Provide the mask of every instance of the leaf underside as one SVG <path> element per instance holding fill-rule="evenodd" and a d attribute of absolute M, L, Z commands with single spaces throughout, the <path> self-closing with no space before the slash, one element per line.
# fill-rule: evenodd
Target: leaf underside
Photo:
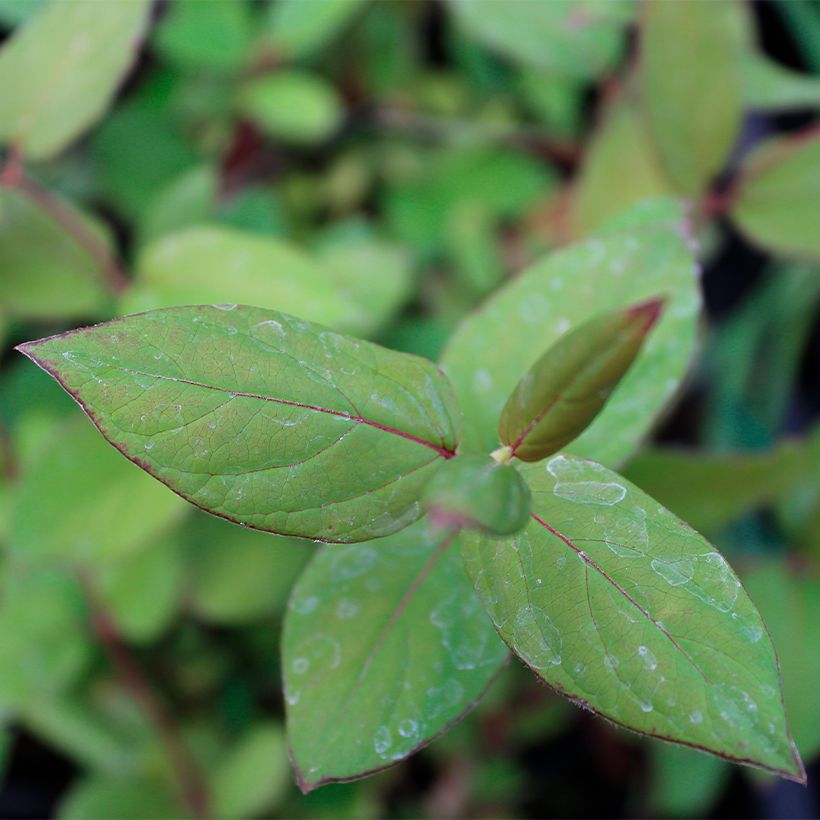
<path fill-rule="evenodd" d="M 618 724 L 647 735 L 695 747 L 734 761 L 753 765 L 802 782 L 806 775 L 788 732 L 783 707 L 776 653 L 760 616 L 728 564 L 705 539 L 620 476 L 595 463 L 560 454 L 545 463 L 526 465 L 522 471 L 533 491 L 533 521 L 520 536 L 497 541 L 473 532 L 462 534 L 464 563 L 499 633 L 522 660 L 548 684 L 571 699 Z"/>
<path fill-rule="evenodd" d="M 18 348 L 52 375 L 79 402 L 105 437 L 130 459 L 192 503 L 219 516 L 261 530 L 334 542 L 360 541 L 387 535 L 413 522 L 420 514 L 419 494 L 425 481 L 443 459 L 452 456 L 458 441 L 458 411 L 446 380 L 430 362 L 338 334 L 279 312 L 232 305 L 172 308 L 141 314 L 26 344 Z"/>
<path fill-rule="evenodd" d="M 497 673 L 508 654 L 467 579 L 453 534 L 431 534 L 421 521 L 402 532 L 373 543 L 326 547 L 320 550 L 293 590 L 283 634 L 283 662 L 289 741 L 301 788 L 306 792 L 325 783 L 354 779 L 395 764 L 425 745 L 473 707 Z"/>

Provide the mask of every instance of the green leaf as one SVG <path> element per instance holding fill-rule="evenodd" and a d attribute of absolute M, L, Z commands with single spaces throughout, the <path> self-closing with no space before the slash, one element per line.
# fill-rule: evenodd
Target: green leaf
<path fill-rule="evenodd" d="M 681 383 L 693 352 L 699 303 L 698 287 L 691 253 L 683 236 L 683 224 L 665 224 L 669 202 L 664 200 L 645 208 L 641 205 L 621 216 L 626 226 L 559 251 L 530 267 L 489 299 L 456 330 L 442 357 L 443 364 L 467 413 L 462 450 L 487 453 L 498 446 L 497 422 L 508 396 L 528 368 L 567 330 L 596 314 L 665 293 L 669 298 L 667 310 L 631 369 L 594 423 L 573 443 L 572 451 L 615 466 L 629 455 Z M 656 213 L 664 219 L 656 225 L 652 220 Z"/>
<path fill-rule="evenodd" d="M 121 313 L 131 313 L 186 304 L 233 302 L 274 308 L 342 329 L 355 328 L 359 310 L 340 290 L 328 273 L 297 248 L 283 241 L 232 228 L 213 226 L 194 226 L 165 236 L 149 244 L 139 256 L 134 284 L 121 303 Z"/>
<path fill-rule="evenodd" d="M 420 489 L 443 459 L 451 457 L 458 442 L 459 411 L 445 378 L 430 362 L 349 338 L 282 313 L 233 305 L 167 308 L 21 345 L 19 349 L 56 378 L 77 399 L 104 435 L 125 455 L 195 505 L 224 518 L 261 530 L 336 542 L 361 541 L 394 533 L 420 516 Z"/>
<path fill-rule="evenodd" d="M 662 171 L 645 125 L 634 105 L 627 101 L 621 101 L 608 110 L 599 130 L 593 134 L 585 155 L 575 188 L 572 212 L 572 228 L 575 235 L 582 237 L 601 227 L 609 219 L 625 208 L 645 198 L 669 193 L 670 186 Z"/>
<path fill-rule="evenodd" d="M 25 562 L 35 564 L 60 560 L 76 565 L 95 565 L 132 555 L 155 539 L 185 512 L 185 505 L 121 458 L 101 440 L 94 430 L 74 415 L 68 422 L 51 429 L 47 446 L 41 448 L 37 459 L 20 483 L 13 502 L 10 543 L 15 555 Z"/>
<path fill-rule="evenodd" d="M 239 624 L 259 619 L 284 610 L 284 604 L 292 586 L 310 558 L 312 544 L 273 536 L 237 527 L 213 517 L 197 513 L 185 526 L 183 536 L 186 549 L 186 573 L 189 581 L 188 598 L 196 614 L 210 621 L 226 624 Z"/>
<path fill-rule="evenodd" d="M 779 64 L 756 50 L 752 50 L 746 56 L 744 63 L 744 103 L 750 108 L 763 111 L 786 112 L 798 109 L 813 109 L 820 106 L 820 81 L 817 77 L 795 71 Z"/>
<path fill-rule="evenodd" d="M 496 675 L 507 654 L 465 577 L 453 535 L 432 535 L 420 523 L 389 539 L 366 544 L 321 548 L 293 590 L 283 635 L 283 658 L 289 743 L 301 788 L 306 792 L 328 782 L 350 780 L 393 765 L 429 742 L 472 707 Z"/>
<path fill-rule="evenodd" d="M 141 777 L 115 778 L 96 775 L 82 780 L 70 790 L 60 807 L 59 817 L 65 820 L 131 820 L 135 817 L 150 817 L 159 820 L 171 820 L 184 816 L 183 811 L 167 785 L 152 778 Z"/>
<path fill-rule="evenodd" d="M 50 158 L 68 146 L 99 118 L 108 106 L 122 79 L 134 60 L 136 51 L 146 26 L 151 5 L 150 0 L 136 0 L 120 3 L 91 3 L 80 0 L 61 0 L 48 5 L 26 25 L 17 30 L 0 52 L 0 110 L 4 111 L 0 124 L 0 140 L 16 144 L 28 159 L 39 160 Z"/>
<path fill-rule="evenodd" d="M 321 142 L 331 137 L 340 124 L 343 113 L 342 104 L 334 88 L 321 78 L 303 71 L 287 70 L 260 77 L 247 83 L 240 92 L 237 103 L 238 111 L 254 122 L 264 133 L 273 138 L 300 144 L 313 144 Z"/>
<path fill-rule="evenodd" d="M 650 759 L 651 783 L 647 800 L 652 816 L 693 817 L 708 816 L 709 810 L 715 804 L 731 775 L 730 767 L 720 759 L 698 753 L 691 749 L 669 744 L 651 744 Z"/>
<path fill-rule="evenodd" d="M 500 634 L 522 660 L 553 688 L 619 725 L 647 735 L 687 745 L 804 782 L 805 774 L 786 727 L 775 651 L 762 620 L 731 568 L 705 539 L 619 475 L 596 463 L 560 454 L 543 464 L 524 465 L 522 472 L 533 492 L 533 519 L 527 530 L 514 539 L 494 540 L 475 532 L 462 533 L 463 554 L 467 571 Z"/>
<path fill-rule="evenodd" d="M 284 734 L 280 726 L 273 723 L 258 723 L 233 745 L 222 760 L 216 765 L 211 777 L 212 800 L 214 813 L 218 817 L 233 818 L 244 818 L 258 815 L 282 796 L 288 784 L 289 779 L 288 757 Z"/>
<path fill-rule="evenodd" d="M 587 78 L 597 77 L 616 62 L 622 50 L 624 39 L 624 25 L 633 14 L 634 4 L 626 0 L 554 0 L 544 3 L 533 3 L 528 0 L 507 0 L 503 4 L 492 0 L 451 0 L 450 7 L 466 33 L 500 54 L 524 63 L 551 70 L 558 74 Z"/>
<path fill-rule="evenodd" d="M 464 455 L 448 461 L 428 482 L 424 494 L 424 504 L 432 522 L 441 529 L 464 526 L 499 535 L 510 535 L 519 531 L 529 522 L 530 506 L 530 494 L 528 488 L 515 468 L 498 462 L 488 456 Z"/>
<path fill-rule="evenodd" d="M 640 72 L 646 114 L 651 133 L 669 178 L 682 194 L 698 195 L 723 167 L 738 135 L 742 114 L 742 66 L 749 30 L 748 10 L 739 0 L 722 0 L 714 3 L 661 0 L 643 6 L 642 53 Z"/>
<path fill-rule="evenodd" d="M 23 193 L 12 188 L 0 187 L 0 302 L 4 311 L 13 316 L 36 319 L 96 315 L 107 305 L 108 298 L 99 261 L 67 231 Z M 76 220 L 106 249 L 109 245 L 108 237 L 95 223 L 64 200 L 57 200 L 62 208 Z"/>
<path fill-rule="evenodd" d="M 200 0 L 174 0 L 157 29 L 154 42 L 160 54 L 167 60 L 188 71 L 234 72 L 241 68 L 251 43 L 253 29 L 249 5 L 243 0 L 211 0 L 203 4 Z"/>
<path fill-rule="evenodd" d="M 699 531 L 712 533 L 733 522 L 750 509 L 775 500 L 778 496 L 799 484 L 808 476 L 813 462 L 813 455 L 809 447 L 800 442 L 787 441 L 771 451 L 720 453 L 687 451 L 668 448 L 651 448 L 641 452 L 623 472 L 626 477 Z"/>
<path fill-rule="evenodd" d="M 820 686 L 820 654 L 816 642 L 816 629 L 820 619 L 820 580 L 809 570 L 801 574 L 786 567 L 781 557 L 780 561 L 770 560 L 759 564 L 743 575 L 744 584 L 763 615 L 778 651 L 781 667 L 784 699 L 796 744 L 805 759 L 813 761 L 820 752 L 820 715 L 815 707 L 817 690 Z"/>
<path fill-rule="evenodd" d="M 521 379 L 505 405 L 499 421 L 499 438 L 509 449 L 509 457 L 527 461 L 538 461 L 561 449 L 577 437 L 603 409 L 614 390 L 632 365 L 650 331 L 661 314 L 664 300 L 656 298 L 638 305 L 605 313 L 583 322 L 562 336 L 544 353 Z"/>
<path fill-rule="evenodd" d="M 782 254 L 804 256 L 814 259 L 820 258 L 820 235 L 816 229 L 820 212 L 820 137 L 813 130 L 797 137 L 779 137 L 767 141 L 752 154 L 745 163 L 735 194 L 735 199 L 730 215 L 742 232 L 765 248 Z"/>
<path fill-rule="evenodd" d="M 299 0 L 279 0 L 269 9 L 268 28 L 271 46 L 286 59 L 297 59 L 312 55 L 324 47 L 345 28 L 363 5 L 363 0 L 313 0 L 309 4 Z"/>

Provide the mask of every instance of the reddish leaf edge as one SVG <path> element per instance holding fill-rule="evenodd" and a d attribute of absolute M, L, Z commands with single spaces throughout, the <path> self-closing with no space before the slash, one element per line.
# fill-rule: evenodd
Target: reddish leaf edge
<path fill-rule="evenodd" d="M 807 783 L 807 773 L 801 757 L 792 737 L 785 709 L 780 662 L 776 647 L 767 626 L 761 615 L 761 621 L 774 651 L 780 695 L 780 703 L 784 710 L 787 740 L 796 772 L 767 765 L 750 758 L 741 758 L 717 751 L 698 744 L 669 737 L 662 734 L 643 731 L 626 724 L 597 709 L 584 699 L 572 694 L 558 684 L 544 679 L 535 668 L 518 655 L 514 648 L 498 629 L 496 631 L 515 657 L 552 691 L 568 700 L 576 706 L 597 716 L 617 727 L 638 735 L 662 741 L 673 745 L 682 746 L 719 758 L 728 762 L 762 770 L 805 787 Z M 547 524 L 535 514 L 530 515 L 541 526 Z M 547 527 L 551 533 L 557 532 L 551 527 Z M 742 581 L 738 578 L 744 591 Z M 690 527 L 679 519 L 685 526 Z"/>
<path fill-rule="evenodd" d="M 36 356 L 32 349 L 45 342 L 73 335 L 94 327 L 121 323 L 127 317 L 120 317 L 109 321 L 70 330 L 17 345 L 13 349 L 26 357 L 42 370 L 50 375 L 75 402 L 89 419 L 107 442 L 129 461 L 165 486 L 172 492 L 194 507 L 207 514 L 244 528 L 288 538 L 297 538 L 308 539 L 316 543 L 332 544 L 347 543 L 356 543 L 282 532 L 253 525 L 203 507 L 174 488 L 164 479 L 153 472 L 149 465 L 138 457 L 130 454 L 106 434 L 92 409 L 86 405 L 80 397 L 67 386 L 61 375 Z M 420 440 L 419 443 L 429 447 L 447 459 L 455 457 L 457 453 Z M 434 459 L 415 469 L 423 469 L 438 460 Z M 394 429 L 378 425 L 373 425 L 390 433 Z M 147 311 L 133 314 L 128 317 L 146 315 Z"/>

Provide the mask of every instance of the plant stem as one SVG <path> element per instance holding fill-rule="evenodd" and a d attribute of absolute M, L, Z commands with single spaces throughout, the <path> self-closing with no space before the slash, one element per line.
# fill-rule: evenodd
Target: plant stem
<path fill-rule="evenodd" d="M 196 818 L 205 818 L 209 817 L 207 786 L 199 767 L 186 746 L 174 718 L 153 688 L 122 638 L 115 622 L 99 601 L 89 583 L 84 584 L 90 604 L 92 629 L 121 682 L 157 733 L 177 782 L 180 799 L 188 811 Z"/>

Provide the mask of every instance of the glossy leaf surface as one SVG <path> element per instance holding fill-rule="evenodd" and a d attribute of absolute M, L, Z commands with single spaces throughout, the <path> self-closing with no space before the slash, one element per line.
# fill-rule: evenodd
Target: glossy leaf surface
<path fill-rule="evenodd" d="M 502 443 L 510 448 L 510 456 L 525 461 L 538 461 L 562 448 L 578 436 L 599 413 L 636 358 L 646 337 L 660 316 L 663 303 L 659 298 L 638 305 L 597 316 L 571 329 L 546 351 L 522 378 L 506 403 L 499 421 L 499 437 Z"/>
<path fill-rule="evenodd" d="M 705 539 L 620 476 L 595 463 L 559 454 L 545 463 L 524 466 L 522 472 L 533 492 L 533 521 L 521 536 L 497 541 L 468 531 L 461 535 L 465 565 L 499 633 L 522 660 L 553 688 L 618 724 L 651 736 L 678 742 L 803 781 L 805 774 L 786 727 L 775 651 L 761 617 L 726 561 Z"/>
<path fill-rule="evenodd" d="M 27 158 L 39 160 L 51 157 L 67 146 L 102 115 L 135 57 L 149 14 L 152 0 L 135 0 L 113 3 L 96 3 L 79 0 L 63 0 L 50 4 L 26 25 L 20 28 L 0 51 L 0 140 L 17 145 Z"/>
<path fill-rule="evenodd" d="M 327 782 L 352 779 L 397 763 L 431 740 L 472 707 L 494 677 L 507 654 L 464 573 L 457 545 L 447 533 L 432 537 L 421 522 L 388 539 L 366 544 L 322 548 L 294 588 L 283 634 L 283 658 L 289 742 L 301 787 L 307 791 Z"/>
<path fill-rule="evenodd" d="M 781 253 L 808 257 L 813 259 L 820 258 L 820 235 L 816 229 L 820 215 L 820 135 L 808 133 L 801 138 L 776 138 L 769 141 L 754 152 L 745 165 L 731 213 L 733 219 L 741 230 L 752 240 L 767 249 Z"/>
<path fill-rule="evenodd" d="M 424 505 L 433 523 L 442 528 L 462 526 L 500 535 L 508 535 L 520 531 L 528 522 L 530 510 L 530 496 L 528 487 L 514 467 L 499 463 L 488 456 L 466 454 L 452 459 L 442 466 L 426 485 L 424 493 Z"/>
<path fill-rule="evenodd" d="M 350 338 L 279 312 L 225 305 L 167 309 L 137 315 L 23 345 L 19 349 L 50 373 L 79 401 L 99 429 L 123 454 L 192 503 L 219 516 L 257 529 L 330 541 L 358 541 L 386 535 L 408 525 L 420 515 L 419 490 L 441 461 L 452 454 L 458 441 L 458 411 L 447 382 L 430 362 Z"/>
<path fill-rule="evenodd" d="M 653 139 L 669 177 L 682 194 L 697 195 L 725 163 L 737 137 L 742 115 L 742 66 L 748 24 L 746 7 L 738 0 L 723 0 L 715 3 L 660 0 L 643 5 L 641 79 L 645 109 Z"/>
<path fill-rule="evenodd" d="M 623 213 L 624 230 L 613 230 L 549 255 L 500 290 L 459 326 L 441 359 L 466 412 L 463 450 L 490 452 L 498 446 L 497 423 L 505 403 L 521 377 L 564 332 L 598 313 L 665 294 L 668 300 L 664 315 L 647 340 L 633 367 L 612 395 L 604 411 L 572 445 L 572 451 L 613 466 L 627 457 L 679 386 L 693 352 L 699 303 L 698 284 L 690 248 L 682 234 L 683 224 L 667 223 L 670 203 L 663 201 Z M 654 224 L 655 215 L 661 215 L 660 224 Z"/>

